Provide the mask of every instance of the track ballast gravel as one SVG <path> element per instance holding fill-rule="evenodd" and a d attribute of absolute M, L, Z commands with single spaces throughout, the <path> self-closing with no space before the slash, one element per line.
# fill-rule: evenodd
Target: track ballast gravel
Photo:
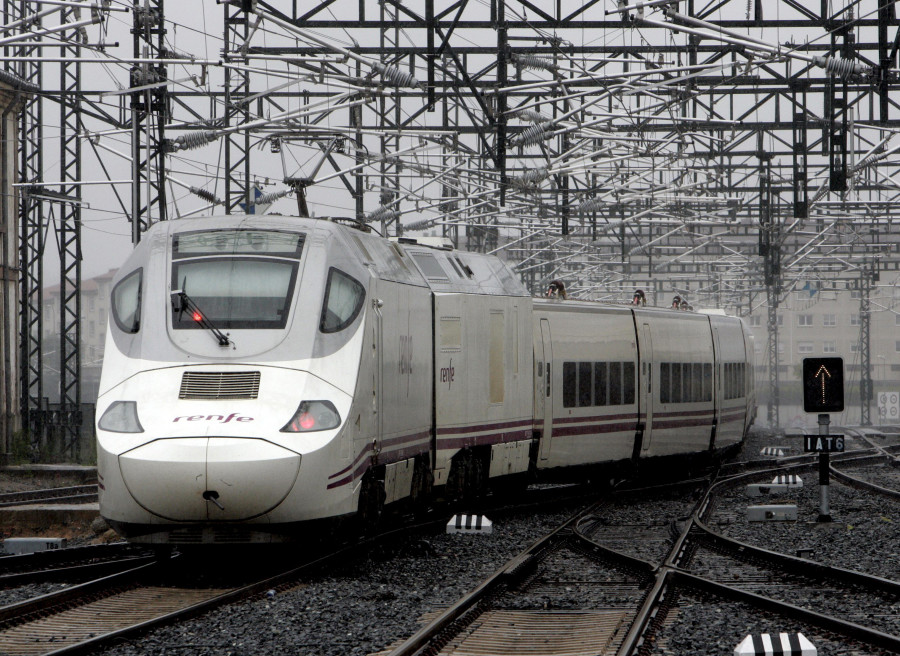
<path fill-rule="evenodd" d="M 495 519 L 493 535 L 434 535 L 408 538 L 390 549 L 373 552 L 334 571 L 308 577 L 293 588 L 220 609 L 172 627 L 155 630 L 143 636 L 99 652 L 110 656 L 210 654 L 222 655 L 279 654 L 363 656 L 381 651 L 413 634 L 421 626 L 420 617 L 444 609 L 507 561 L 576 511 L 573 506 L 564 510 L 530 513 L 517 517 Z M 745 498 L 742 487 L 726 495 L 709 523 L 728 535 L 791 554 L 799 548 L 812 548 L 814 559 L 892 578 L 898 577 L 897 527 L 900 523 L 900 505 L 833 482 L 831 499 L 834 525 L 816 526 L 818 491 L 815 474 L 804 475 L 805 488 L 785 502 L 797 502 L 801 521 L 794 523 L 749 524 L 745 519 L 746 505 L 762 502 Z M 739 640 L 748 633 L 811 629 L 789 625 L 741 605 L 706 600 L 703 595 L 684 595 L 688 603 L 667 623 L 653 654 L 731 653 Z M 740 459 L 758 460 L 761 447 L 784 441 L 758 430 L 751 436 Z M 686 503 L 661 496 L 658 517 L 683 516 Z M 841 641 L 825 637 L 822 647 L 842 649 Z M 639 515 L 655 512 L 653 504 L 641 503 Z"/>

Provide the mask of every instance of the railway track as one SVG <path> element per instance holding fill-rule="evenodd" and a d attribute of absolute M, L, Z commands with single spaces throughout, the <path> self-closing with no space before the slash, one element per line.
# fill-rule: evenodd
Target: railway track
<path fill-rule="evenodd" d="M 48 582 L 67 583 L 83 581 L 104 576 L 155 560 L 155 555 L 148 549 L 122 542 L 108 544 L 83 546 L 26 554 L 0 557 L 0 591 L 22 586 Z"/>
<path fill-rule="evenodd" d="M 624 644 L 623 653 L 651 653 L 665 643 L 666 622 L 677 621 L 682 610 L 697 604 L 714 607 L 721 602 L 749 606 L 760 616 L 791 625 L 804 627 L 805 635 L 816 643 L 835 649 L 849 649 L 856 653 L 894 653 L 900 650 L 900 623 L 895 609 L 900 608 L 900 583 L 870 575 L 764 549 L 719 534 L 704 523 L 714 504 L 716 493 L 724 486 L 741 485 L 755 475 L 747 475 L 720 482 L 713 487 L 684 526 L 667 560 L 657 571 L 656 584 Z M 732 647 L 741 636 L 733 636 Z M 676 653 L 663 650 L 659 653 Z"/>
<path fill-rule="evenodd" d="M 320 545 L 302 555 L 280 560 L 274 558 L 262 569 L 248 576 L 246 559 L 236 574 L 233 561 L 199 562 L 186 555 L 176 554 L 174 558 L 160 559 L 137 547 L 123 543 L 0 558 L 0 587 L 6 580 L 7 587 L 37 581 L 83 580 L 85 572 L 109 570 L 109 574 L 39 597 L 0 608 L 0 654 L 62 654 L 90 652 L 113 640 L 137 636 L 157 626 L 178 623 L 222 605 L 262 596 L 272 589 L 280 593 L 297 585 L 300 578 L 320 568 L 335 566 L 415 531 L 432 531 L 446 523 L 446 515 L 441 517 L 413 527 L 392 528 L 375 537 L 337 548 L 333 545 Z M 509 511 L 523 512 L 529 507 L 565 504 L 597 494 L 596 490 L 582 486 L 559 485 L 521 495 L 513 502 L 491 508 L 494 516 Z M 197 571 L 203 572 L 203 580 L 197 581 Z"/>
<path fill-rule="evenodd" d="M 27 505 L 36 503 L 51 504 L 64 504 L 93 503 L 98 501 L 98 488 L 97 484 L 49 488 L 0 494 L 0 508 Z"/>
<path fill-rule="evenodd" d="M 213 564 L 178 555 L 167 559 L 141 563 L 126 570 L 52 593 L 0 608 L 0 653 L 7 655 L 60 654 L 87 653 L 113 640 L 138 635 L 155 627 L 182 621 L 220 606 L 296 585 L 298 577 L 312 569 L 349 555 L 353 551 L 371 546 L 369 541 L 327 553 L 309 553 L 299 562 L 275 561 L 256 567 L 243 566 L 239 575 L 225 561 Z"/>
<path fill-rule="evenodd" d="M 639 521 L 640 509 L 624 521 L 614 521 L 615 510 L 601 504 L 585 511 L 505 565 L 469 595 L 453 605 L 410 638 L 385 651 L 379 656 L 520 654 L 529 653 L 578 655 L 683 654 L 686 647 L 667 635 L 667 629 L 683 621 L 701 628 L 724 609 L 735 608 L 761 626 L 797 626 L 811 639 L 829 650 L 850 650 L 861 655 L 900 652 L 900 583 L 757 548 L 722 536 L 705 525 L 703 519 L 710 513 L 716 494 L 727 486 L 737 486 L 762 474 L 755 472 L 731 477 L 707 489 L 682 487 L 666 504 L 665 517 L 654 516 L 654 522 Z M 704 654 L 703 640 L 711 641 L 721 653 L 730 652 L 746 633 L 744 626 L 729 629 L 735 634 L 723 640 L 721 626 L 697 638 L 696 651 Z M 840 600 L 847 612 L 817 608 L 824 594 Z M 789 472 L 815 467 L 807 458 L 788 467 Z M 709 613 L 705 618 L 695 616 L 698 607 Z M 781 469 L 763 475 L 783 473 Z"/>

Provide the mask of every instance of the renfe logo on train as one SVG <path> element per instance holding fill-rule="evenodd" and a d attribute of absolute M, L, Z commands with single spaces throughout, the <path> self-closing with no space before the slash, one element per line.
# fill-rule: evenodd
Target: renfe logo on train
<path fill-rule="evenodd" d="M 247 422 L 254 421 L 254 417 L 239 416 L 238 413 L 232 413 L 226 416 L 217 414 L 205 415 L 180 416 L 173 419 L 173 423 L 178 422 L 181 420 L 193 422 L 200 421 L 215 421 L 221 423 L 228 423 L 233 420 L 239 422 Z"/>
<path fill-rule="evenodd" d="M 441 383 L 447 383 L 449 389 L 452 385 L 454 379 L 455 373 L 455 369 L 452 364 L 452 358 L 448 367 L 444 367 L 440 369 L 440 376 L 439 378 Z"/>

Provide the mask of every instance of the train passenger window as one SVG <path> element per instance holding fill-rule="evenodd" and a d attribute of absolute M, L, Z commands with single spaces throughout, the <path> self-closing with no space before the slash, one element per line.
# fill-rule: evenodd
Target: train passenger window
<path fill-rule="evenodd" d="M 519 374 L 519 357 L 520 353 L 519 344 L 519 321 L 518 306 L 513 306 L 511 314 L 511 338 L 510 342 L 512 345 L 512 351 L 513 366 L 512 368 L 514 376 Z"/>
<path fill-rule="evenodd" d="M 112 315 L 117 326 L 123 331 L 129 333 L 138 333 L 140 325 L 142 277 L 142 269 L 137 269 L 119 282 L 112 291 L 111 297 Z"/>
<path fill-rule="evenodd" d="M 670 402 L 675 403 L 679 403 L 683 402 L 682 389 L 682 376 L 681 372 L 682 368 L 681 363 L 670 363 L 671 369 L 671 393 Z"/>
<path fill-rule="evenodd" d="M 537 376 L 538 378 L 542 378 L 543 374 L 543 362 L 538 360 L 537 365 Z"/>
<path fill-rule="evenodd" d="M 608 404 L 608 383 L 607 372 L 608 370 L 606 362 L 596 362 L 594 366 L 594 392 L 595 400 L 594 404 L 598 406 L 604 406 Z"/>
<path fill-rule="evenodd" d="M 703 363 L 703 400 L 707 402 L 712 401 L 712 363 Z"/>
<path fill-rule="evenodd" d="M 440 344 L 442 352 L 459 352 L 461 349 L 462 334 L 460 317 L 440 317 Z"/>
<path fill-rule="evenodd" d="M 587 407 L 593 405 L 592 392 L 592 375 L 593 363 L 589 362 L 578 362 L 578 407 Z"/>
<path fill-rule="evenodd" d="M 611 362 L 609 365 L 609 405 L 620 405 L 622 402 L 622 362 Z"/>
<path fill-rule="evenodd" d="M 660 398 L 660 403 L 666 404 L 671 402 L 670 391 L 670 363 L 660 363 L 660 380 L 659 384 Z"/>
<path fill-rule="evenodd" d="M 362 308 L 365 292 L 363 285 L 334 267 L 329 270 L 319 329 L 324 333 L 333 333 L 343 330 L 355 320 Z"/>
<path fill-rule="evenodd" d="M 692 386 L 692 400 L 696 402 L 704 401 L 702 385 L 703 384 L 702 369 L 703 365 L 700 363 L 693 363 L 692 368 L 691 380 Z"/>
<path fill-rule="evenodd" d="M 567 408 L 576 407 L 577 391 L 577 371 L 575 362 L 563 362 L 563 407 Z"/>
<path fill-rule="evenodd" d="M 623 365 L 623 404 L 633 404 L 635 401 L 635 366 L 633 362 L 625 362 Z"/>
<path fill-rule="evenodd" d="M 505 362 L 505 345 L 504 340 L 505 318 L 503 311 L 492 311 L 490 315 L 490 341 L 488 358 L 489 376 L 489 387 L 490 403 L 504 403 L 504 388 L 506 367 Z"/>

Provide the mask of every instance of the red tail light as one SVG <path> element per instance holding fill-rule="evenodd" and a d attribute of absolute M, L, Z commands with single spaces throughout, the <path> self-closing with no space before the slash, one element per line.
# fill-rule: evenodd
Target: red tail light
<path fill-rule="evenodd" d="M 331 401 L 302 401 L 293 417 L 280 431 L 292 433 L 321 431 L 338 427 L 341 422 L 339 414 Z"/>

